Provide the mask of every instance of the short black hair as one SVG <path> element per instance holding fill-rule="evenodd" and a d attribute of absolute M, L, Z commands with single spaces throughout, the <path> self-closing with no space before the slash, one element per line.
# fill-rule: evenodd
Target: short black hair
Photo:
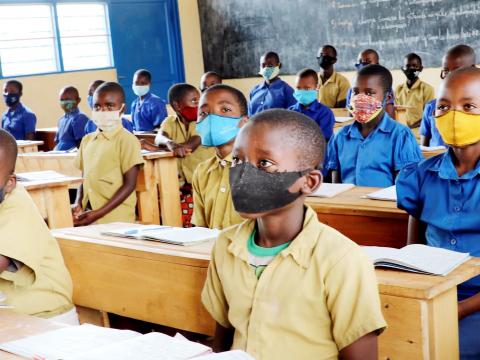
<path fill-rule="evenodd" d="M 103 80 L 96 80 L 92 82 L 89 87 L 94 87 L 95 90 L 97 88 L 102 84 L 106 82 Z"/>
<path fill-rule="evenodd" d="M 449 48 L 446 53 L 446 56 L 459 57 L 467 57 L 471 60 L 472 65 L 476 63 L 476 55 L 475 50 L 471 47 L 467 45 L 463 44 L 459 44 Z"/>
<path fill-rule="evenodd" d="M 65 86 L 65 87 L 61 89 L 61 93 L 72 93 L 78 98 L 79 98 L 79 94 L 78 89 L 73 86 Z"/>
<path fill-rule="evenodd" d="M 221 75 L 214 71 L 209 71 L 205 72 L 202 76 L 202 78 L 205 77 L 205 78 L 211 76 L 215 77 L 220 81 L 222 81 L 223 80 Z"/>
<path fill-rule="evenodd" d="M 11 134 L 4 130 L 0 128 L 0 151 L 2 166 L 8 170 L 10 174 L 14 174 L 18 152 L 17 144 L 15 138 Z"/>
<path fill-rule="evenodd" d="M 239 90 L 231 86 L 224 84 L 216 84 L 205 90 L 202 96 L 206 94 L 221 90 L 226 91 L 232 94 L 235 98 L 240 108 L 241 115 L 244 116 L 248 115 L 248 106 L 247 101 L 243 93 Z"/>
<path fill-rule="evenodd" d="M 422 64 L 422 60 L 420 56 L 418 54 L 414 53 L 410 53 L 405 56 L 405 57 L 407 60 L 408 61 L 415 59 L 420 63 L 421 66 Z"/>
<path fill-rule="evenodd" d="M 297 73 L 297 77 L 300 78 L 302 78 L 313 77 L 318 84 L 318 80 L 319 81 L 317 72 L 315 70 L 308 68 L 304 68 Z"/>
<path fill-rule="evenodd" d="M 389 92 L 392 88 L 393 80 L 392 76 L 389 70 L 381 65 L 376 64 L 372 64 L 364 67 L 357 73 L 357 78 L 364 77 L 375 76 L 379 78 L 383 89 L 385 94 Z"/>
<path fill-rule="evenodd" d="M 269 51 L 265 53 L 261 56 L 265 58 L 265 59 L 269 58 L 273 58 L 277 61 L 276 62 L 280 63 L 280 59 L 278 54 L 277 53 L 272 51 Z"/>
<path fill-rule="evenodd" d="M 115 82 L 105 82 L 99 86 L 95 91 L 95 93 L 102 93 L 111 92 L 116 93 L 121 96 L 122 103 L 125 103 L 125 93 L 123 87 L 119 84 Z"/>
<path fill-rule="evenodd" d="M 376 56 L 378 62 L 380 61 L 380 57 L 377 51 L 371 48 L 369 48 L 364 50 L 359 54 L 374 54 L 372 55 Z"/>
<path fill-rule="evenodd" d="M 173 104 L 173 102 L 177 102 L 181 101 L 188 92 L 193 90 L 195 91 L 199 91 L 193 85 L 186 83 L 179 83 L 171 86 L 168 92 L 168 99 L 170 104 Z"/>
<path fill-rule="evenodd" d="M 18 89 L 19 93 L 22 93 L 23 91 L 23 85 L 20 81 L 16 80 L 8 80 L 7 82 L 6 80 L 5 86 L 12 85 L 16 87 Z"/>
<path fill-rule="evenodd" d="M 320 169 L 323 165 L 325 150 L 325 140 L 321 130 L 317 123 L 305 115 L 298 112 L 282 109 L 269 109 L 256 114 L 248 122 L 249 126 L 254 126 L 260 124 L 264 124 L 272 128 L 280 128 L 289 134 L 285 138 L 285 142 L 295 147 L 296 153 L 297 151 L 299 171 L 310 169 Z"/>
<path fill-rule="evenodd" d="M 337 57 L 337 51 L 335 47 L 331 45 L 327 44 L 325 46 L 324 44 L 321 48 L 321 49 L 324 48 L 331 50 L 334 54 L 335 57 Z"/>
<path fill-rule="evenodd" d="M 138 77 L 143 77 L 147 78 L 150 83 L 152 79 L 152 76 L 150 72 L 148 70 L 144 69 L 140 69 L 136 71 L 134 75 L 136 75 Z"/>
<path fill-rule="evenodd" d="M 471 75 L 473 79 L 475 77 L 480 79 L 480 69 L 475 67 L 463 67 L 455 70 L 449 73 L 445 78 L 443 82 L 444 85 L 448 83 L 449 82 L 454 81 L 459 77 L 465 75 Z"/>

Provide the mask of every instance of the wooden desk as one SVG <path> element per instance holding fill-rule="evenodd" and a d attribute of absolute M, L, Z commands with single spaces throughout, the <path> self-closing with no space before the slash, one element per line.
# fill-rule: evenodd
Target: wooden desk
<path fill-rule="evenodd" d="M 21 140 L 17 140 L 17 143 L 18 153 L 27 153 L 38 152 L 39 146 L 43 145 L 43 141 L 37 141 Z"/>
<path fill-rule="evenodd" d="M 157 134 L 153 132 L 148 132 L 138 131 L 140 132 L 134 131 L 134 135 L 140 140 L 147 140 L 151 143 L 154 144 L 154 141 Z"/>
<path fill-rule="evenodd" d="M 338 132 L 341 128 L 345 127 L 345 126 L 353 124 L 354 121 L 352 117 L 352 120 L 345 122 L 335 122 L 333 127 L 334 133 Z"/>
<path fill-rule="evenodd" d="M 68 178 L 59 180 L 39 181 L 20 182 L 25 188 L 31 196 L 43 218 L 47 220 L 48 225 L 50 229 L 72 227 L 73 223 L 71 212 L 69 193 L 69 187 L 73 184 L 80 184 L 83 180 L 80 178 Z"/>
<path fill-rule="evenodd" d="M 405 211 L 398 209 L 395 202 L 387 201 L 372 200 L 364 198 L 364 196 L 379 189 L 366 187 L 356 187 L 332 198 L 307 197 L 306 203 L 315 210 L 320 221 L 336 229 L 357 243 L 363 245 L 370 245 L 394 247 L 399 248 L 406 245 L 408 225 L 408 215 Z"/>
<path fill-rule="evenodd" d="M 346 117 L 351 116 L 346 108 L 331 108 L 331 109 L 334 114 L 334 116 L 339 117 Z"/>
<path fill-rule="evenodd" d="M 43 146 L 42 146 L 38 148 L 42 151 L 50 151 L 54 149 L 55 147 L 55 137 L 58 130 L 58 128 L 56 127 L 52 127 L 50 128 L 42 128 L 36 129 L 35 138 L 37 140 L 43 141 L 44 142 Z"/>
<path fill-rule="evenodd" d="M 178 177 L 176 159 L 171 152 L 155 152 L 142 155 L 146 163 L 138 174 L 136 192 L 137 190 L 138 201 L 139 221 L 147 223 L 159 224 L 161 219 L 163 224 L 174 226 L 182 226 Z M 65 175 L 73 177 L 81 177 L 81 171 L 74 166 L 74 161 L 78 153 L 63 153 L 59 154 L 43 153 L 31 153 L 29 154 L 20 154 L 17 159 L 16 172 L 23 172 L 49 170 L 53 170 Z"/>

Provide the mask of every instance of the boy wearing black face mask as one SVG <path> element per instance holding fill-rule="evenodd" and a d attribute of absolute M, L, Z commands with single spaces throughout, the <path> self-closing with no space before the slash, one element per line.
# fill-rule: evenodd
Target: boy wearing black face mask
<path fill-rule="evenodd" d="M 332 45 L 325 45 L 319 49 L 317 54 L 317 58 L 320 69 L 319 76 L 319 89 L 318 98 L 319 102 L 331 108 L 342 108 L 346 106 L 346 100 L 348 89 L 350 88 L 350 84 L 346 77 L 334 71 L 334 65 L 337 60 L 337 51 Z"/>
<path fill-rule="evenodd" d="M 423 69 L 422 60 L 416 53 L 411 53 L 405 56 L 402 70 L 408 80 L 396 87 L 395 94 L 395 103 L 399 105 L 407 106 L 408 108 L 406 112 L 406 121 L 405 125 L 409 126 L 417 137 L 419 137 L 419 129 L 422 117 L 423 110 L 426 104 L 434 98 L 434 90 L 432 86 L 419 79 L 419 74 Z"/>
<path fill-rule="evenodd" d="M 240 130 L 233 147 L 233 163 L 230 172 L 230 185 L 235 208 L 246 221 L 224 231 L 216 241 L 202 297 L 203 304 L 217 322 L 214 349 L 218 352 L 232 348 L 245 350 L 256 359 L 329 359 L 336 358 L 373 360 L 377 358 L 377 335 L 386 325 L 381 312 L 376 278 L 372 265 L 358 246 L 333 229 L 320 223 L 313 209 L 304 206 L 305 197 L 314 192 L 322 183 L 321 171 L 316 169 L 323 163 L 325 143 L 319 127 L 304 114 L 275 108 L 256 115 Z"/>

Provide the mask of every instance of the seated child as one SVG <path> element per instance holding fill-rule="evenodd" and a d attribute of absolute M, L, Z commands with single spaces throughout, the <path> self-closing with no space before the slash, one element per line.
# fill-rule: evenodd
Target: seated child
<path fill-rule="evenodd" d="M 231 153 L 237 133 L 247 120 L 247 101 L 241 91 L 227 85 L 216 85 L 207 89 L 201 97 L 199 105 L 199 115 L 196 128 L 202 140 L 202 145 L 214 148 L 216 152 L 215 156 L 199 164 L 193 175 L 192 183 L 194 202 L 194 208 L 192 223 L 199 226 L 222 229 L 244 221 L 233 207 L 229 182 L 229 174 L 232 161 Z"/>
<path fill-rule="evenodd" d="M 135 72 L 133 79 L 132 89 L 137 97 L 132 103 L 131 108 L 132 122 L 136 131 L 152 131 L 160 126 L 163 121 L 167 116 L 166 103 L 159 97 L 151 93 L 151 87 L 152 77 L 150 72 L 144 69 L 140 69 Z"/>
<path fill-rule="evenodd" d="M 12 134 L 16 140 L 34 140 L 36 123 L 36 116 L 30 109 L 23 105 L 20 101 L 23 91 L 23 87 L 22 83 L 16 80 L 9 80 L 5 82 L 3 93 L 5 103 L 8 108 L 7 111 L 3 113 L 1 126 L 5 130 Z"/>
<path fill-rule="evenodd" d="M 83 172 L 84 181 L 77 194 L 77 199 L 72 211 L 75 226 L 81 226 L 93 223 L 128 222 L 133 223 L 135 219 L 136 196 L 135 192 L 137 176 L 143 162 L 140 143 L 135 136 L 124 129 L 121 124 L 121 117 L 125 108 L 125 96 L 123 88 L 119 84 L 112 82 L 106 82 L 97 88 L 93 96 L 94 109 L 92 113 L 92 119 L 98 128 L 95 132 L 85 136 L 81 144 L 75 165 Z"/>
<path fill-rule="evenodd" d="M 360 247 L 332 228 L 320 223 L 314 210 L 304 205 L 304 199 L 322 184 L 321 171 L 316 169 L 323 163 L 325 143 L 319 127 L 303 114 L 281 109 L 265 111 L 251 118 L 238 134 L 233 149 L 233 166 L 230 170 L 230 184 L 234 206 L 241 216 L 248 220 L 221 233 L 214 246 L 206 281 L 202 293 L 202 302 L 217 323 L 214 346 L 215 351 L 238 349 L 246 351 L 256 359 L 354 359 L 377 360 L 377 335 L 387 326 L 382 315 L 375 272 L 372 264 Z"/>
<path fill-rule="evenodd" d="M 87 100 L 89 108 L 93 110 L 93 95 L 96 89 L 106 81 L 100 80 L 96 80 L 90 84 L 88 91 L 88 95 Z M 97 128 L 95 124 L 92 120 L 89 119 L 85 127 L 85 134 L 88 134 L 94 132 Z M 133 125 L 132 121 L 129 120 L 122 116 L 122 124 L 125 129 L 133 133 Z"/>
<path fill-rule="evenodd" d="M 451 72 L 439 87 L 435 116 L 436 125 L 444 141 L 451 148 L 444 154 L 438 155 L 419 164 L 413 164 L 403 169 L 398 177 L 397 184 L 398 207 L 407 211 L 411 216 L 409 223 L 409 243 L 421 243 L 454 251 L 467 252 L 476 257 L 480 257 L 480 218 L 478 210 L 480 192 L 480 69 L 468 67 Z M 478 339 L 478 329 L 480 329 L 480 275 L 458 286 L 460 346 L 460 359 L 480 359 L 480 343 Z"/>
<path fill-rule="evenodd" d="M 293 89 L 278 76 L 282 65 L 279 58 L 278 54 L 274 52 L 266 52 L 260 59 L 260 70 L 259 74 L 265 79 L 263 83 L 255 86 L 250 92 L 249 115 L 252 115 L 264 110 L 272 108 L 282 108 L 286 109 L 295 104 L 295 100 L 293 96 Z"/>
<path fill-rule="evenodd" d="M 333 129 L 335 122 L 335 118 L 333 112 L 326 106 L 317 101 L 318 95 L 318 75 L 316 71 L 312 69 L 304 69 L 297 73 L 296 84 L 296 89 L 294 93 L 294 96 L 297 101 L 297 103 L 288 109 L 302 113 L 315 121 L 322 131 L 323 135 L 327 142 L 333 134 Z"/>
<path fill-rule="evenodd" d="M 379 65 L 370 65 L 359 70 L 353 88 L 353 94 L 350 106 L 355 122 L 351 125 L 343 127 L 331 140 L 328 145 L 328 160 L 326 166 L 332 177 L 332 182 L 352 183 L 359 186 L 382 187 L 388 187 L 394 185 L 396 176 L 401 169 L 407 165 L 421 161 L 422 155 L 414 136 L 408 127 L 393 120 L 385 111 L 385 107 L 389 100 L 389 90 L 392 84 L 392 77 L 389 70 Z"/>
<path fill-rule="evenodd" d="M 209 88 L 217 84 L 222 84 L 222 77 L 217 73 L 213 71 L 208 71 L 202 75 L 200 82 L 200 90 L 202 93 Z"/>
<path fill-rule="evenodd" d="M 4 130 L 0 130 L 0 199 L 0 305 L 12 306 L 16 312 L 24 314 L 42 317 L 74 325 L 79 323 L 72 300 L 72 281 L 63 261 L 62 255 L 56 240 L 54 239 L 32 200 L 22 185 L 17 183 L 14 172 L 17 155 L 17 146 L 14 138 Z"/>
<path fill-rule="evenodd" d="M 68 150 L 79 147 L 81 141 L 85 134 L 85 128 L 89 118 L 77 108 L 81 100 L 77 89 L 72 86 L 66 86 L 60 92 L 60 105 L 65 114 L 59 119 L 58 126 L 58 130 L 55 137 L 55 144 L 56 142 L 55 150 Z"/>
<path fill-rule="evenodd" d="M 476 55 L 474 49 L 466 45 L 457 45 L 450 48 L 442 59 L 442 70 L 440 76 L 443 80 L 447 75 L 447 74 L 461 67 L 475 67 L 476 61 Z M 436 107 L 436 100 L 434 99 L 426 104 L 423 114 L 420 129 L 421 144 L 425 146 L 446 146 L 435 124 L 435 119 L 434 114 Z"/>

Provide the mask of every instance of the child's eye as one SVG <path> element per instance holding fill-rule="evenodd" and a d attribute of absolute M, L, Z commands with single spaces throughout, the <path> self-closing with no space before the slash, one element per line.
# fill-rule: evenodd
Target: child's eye
<path fill-rule="evenodd" d="M 237 157 L 233 156 L 235 157 L 232 157 L 232 167 L 237 166 L 235 165 L 239 165 L 243 163 L 243 161 Z"/>
<path fill-rule="evenodd" d="M 273 163 L 267 160 L 260 160 L 258 163 L 260 169 L 265 169 L 273 165 Z"/>
<path fill-rule="evenodd" d="M 440 104 L 438 105 L 437 106 L 437 110 L 444 111 L 449 109 L 449 106 L 447 105 Z"/>
<path fill-rule="evenodd" d="M 465 110 L 471 110 L 476 108 L 477 107 L 473 104 L 465 104 L 464 107 Z"/>
<path fill-rule="evenodd" d="M 365 94 L 369 96 L 373 96 L 374 94 L 374 92 L 370 91 L 366 91 Z"/>
<path fill-rule="evenodd" d="M 224 113 L 231 112 L 232 110 L 231 109 L 227 107 L 224 107 L 220 110 Z"/>
<path fill-rule="evenodd" d="M 207 116 L 209 114 L 207 112 L 203 111 L 202 111 L 197 115 L 202 118 Z"/>

